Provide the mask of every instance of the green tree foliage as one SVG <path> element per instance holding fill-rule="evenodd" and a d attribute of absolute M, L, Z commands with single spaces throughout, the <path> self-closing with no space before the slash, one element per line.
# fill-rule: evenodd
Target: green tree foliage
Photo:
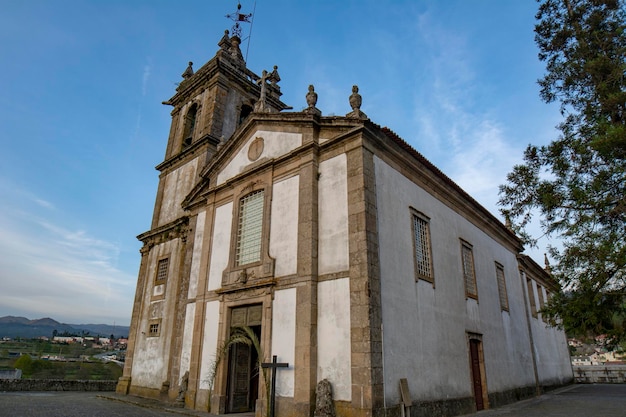
<path fill-rule="evenodd" d="M 562 248 L 549 247 L 550 255 L 557 262 L 552 271 L 563 287 L 563 293 L 553 297 L 543 312 L 553 323 L 563 326 L 568 333 L 578 335 L 609 334 L 615 341 L 624 340 L 626 240 L 626 25 L 625 0 L 540 0 L 534 36 L 539 49 L 539 59 L 546 63 L 547 74 L 539 81 L 541 98 L 547 103 L 558 102 L 564 119 L 559 125 L 560 136 L 546 146 L 529 145 L 525 151 L 523 164 L 515 166 L 500 189 L 500 202 L 503 213 L 512 223 L 517 232 L 530 244 L 536 243 L 528 233 L 526 228 L 534 215 L 538 215 L 544 234 L 560 237 Z"/>
<path fill-rule="evenodd" d="M 17 369 L 23 370 L 22 371 L 24 375 L 29 374 L 32 372 L 32 364 L 33 360 L 32 359 L 29 355 L 21 355 L 15 362 L 13 366 Z"/>

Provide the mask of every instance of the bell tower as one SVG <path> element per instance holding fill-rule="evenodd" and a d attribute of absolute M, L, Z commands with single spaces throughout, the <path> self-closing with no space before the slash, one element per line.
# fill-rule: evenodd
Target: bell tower
<path fill-rule="evenodd" d="M 248 116 L 254 112 L 279 112 L 289 107 L 280 101 L 279 75 L 276 66 L 272 72 L 263 71 L 261 78 L 248 69 L 240 49 L 241 39 L 238 32 L 231 35 L 227 29 L 218 44 L 219 49 L 214 57 L 195 72 L 191 61 L 182 74 L 182 79 L 173 97 L 162 103 L 173 107 L 171 112 L 172 120 L 164 159 L 156 168 L 160 173 L 154 211 L 150 230 L 138 236 L 144 245 L 140 251 L 142 255 L 133 310 L 124 374 L 117 386 L 117 392 L 157 397 L 165 393 L 170 396 L 176 393 L 169 388 L 180 385 L 179 365 L 186 304 L 184 302 L 189 284 L 190 262 L 194 252 L 194 230 L 198 216 L 184 209 L 182 203 L 192 190 L 207 178 L 200 178 L 200 173 Z M 147 359 L 152 357 L 169 358 L 167 362 L 151 370 L 145 368 Z M 139 358 L 137 365 L 133 366 L 134 358 Z"/>
<path fill-rule="evenodd" d="M 189 62 L 174 96 L 162 104 L 173 106 L 172 121 L 164 161 L 156 167 L 161 173 L 152 225 L 153 229 L 165 225 L 183 215 L 180 204 L 199 179 L 198 175 L 201 170 L 217 151 L 219 145 L 225 143 L 245 118 L 254 111 L 260 109 L 265 112 L 278 112 L 288 107 L 278 99 L 282 94 L 277 83 L 280 79 L 276 66 L 273 71 L 260 77 L 247 68 L 240 49 L 241 40 L 238 35 L 230 36 L 227 29 L 218 44 L 219 49 L 215 56 L 197 71 L 193 71 L 193 63 Z"/>

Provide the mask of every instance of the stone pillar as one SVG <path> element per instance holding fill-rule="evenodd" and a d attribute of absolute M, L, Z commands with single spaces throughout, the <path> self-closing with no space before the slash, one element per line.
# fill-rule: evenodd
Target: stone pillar
<path fill-rule="evenodd" d="M 181 233 L 179 252 L 179 263 L 172 278 L 175 278 L 175 286 L 171 287 L 175 293 L 170 296 L 173 301 L 172 310 L 174 314 L 174 319 L 171 331 L 171 343 L 168 368 L 168 378 L 170 382 L 170 389 L 169 398 L 175 398 L 178 394 L 177 388 L 180 380 L 185 372 L 180 370 L 181 353 L 184 334 L 188 293 L 189 281 L 195 234 L 194 232 L 197 215 L 189 219 L 189 223 Z M 191 394 L 187 399 L 193 408 L 194 397 Z M 187 382 L 190 376 L 187 373 Z M 187 392 L 187 385 L 184 390 Z"/>
<path fill-rule="evenodd" d="M 373 153 L 361 145 L 347 152 L 349 241 L 350 276 L 352 375 L 352 406 L 355 410 L 354 415 L 365 416 L 374 416 L 383 411 L 384 403 L 382 352 L 380 274 L 378 254 L 378 241 L 376 211 L 376 195 Z"/>
<path fill-rule="evenodd" d="M 318 262 L 318 159 L 316 151 L 312 150 L 302 157 L 302 162 L 299 173 L 298 245 L 297 252 L 298 257 L 297 274 L 303 285 L 297 286 L 296 305 L 296 331 L 294 372 L 295 376 L 294 404 L 298 415 L 311 415 L 315 403 L 314 397 L 317 373 L 317 284 Z"/>
<path fill-rule="evenodd" d="M 209 392 L 200 392 L 201 373 L 202 361 L 210 361 L 212 358 L 202 358 L 202 348 L 204 341 L 204 333 L 207 299 L 208 277 L 208 263 L 210 255 L 210 244 L 213 235 L 214 217 L 214 201 L 215 195 L 211 194 L 208 198 L 206 208 L 206 213 L 203 237 L 204 242 L 194 242 L 194 244 L 202 244 L 202 252 L 198 277 L 196 294 L 189 294 L 189 303 L 194 299 L 196 303 L 190 359 L 189 390 L 189 396 L 194 396 L 194 408 L 199 409 L 199 408 L 206 409 L 210 403 Z"/>

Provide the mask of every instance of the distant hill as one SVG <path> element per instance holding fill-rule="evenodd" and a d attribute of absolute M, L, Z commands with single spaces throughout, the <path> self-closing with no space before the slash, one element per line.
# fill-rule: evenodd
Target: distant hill
<path fill-rule="evenodd" d="M 50 318 L 44 318 L 32 320 L 22 317 L 6 316 L 0 318 L 0 338 L 4 337 L 15 338 L 36 338 L 42 336 L 52 337 L 54 331 L 56 330 L 57 334 L 68 333 L 78 335 L 83 335 L 109 337 L 112 333 L 116 338 L 128 336 L 129 330 L 129 326 L 115 326 L 103 324 L 68 324 L 62 323 Z"/>

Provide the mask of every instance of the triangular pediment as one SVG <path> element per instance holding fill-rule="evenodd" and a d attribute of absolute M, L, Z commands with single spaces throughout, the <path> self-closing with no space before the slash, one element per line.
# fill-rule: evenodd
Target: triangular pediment
<path fill-rule="evenodd" d="M 202 172 L 202 177 L 212 177 L 212 186 L 218 186 L 266 161 L 279 158 L 302 146 L 303 136 L 301 132 L 290 132 L 280 128 L 280 124 L 274 124 L 271 129 L 257 123 L 251 123 L 247 128 L 235 133 Z"/>
<path fill-rule="evenodd" d="M 280 128 L 280 124 L 274 124 L 270 127 L 253 122 L 241 127 L 227 142 L 219 146 L 217 153 L 202 170 L 200 174 L 201 179 L 188 195 L 183 202 L 183 207 L 189 207 L 203 200 L 203 195 L 211 189 L 227 182 L 233 178 L 253 169 L 267 161 L 279 158 L 290 153 L 301 146 L 303 142 L 303 134 L 299 132 L 289 132 Z"/>
<path fill-rule="evenodd" d="M 215 185 L 218 186 L 256 166 L 263 161 L 279 158 L 291 152 L 302 145 L 302 133 L 294 133 L 290 132 L 255 129 L 239 142 L 239 146 L 231 153 L 229 158 L 221 163 L 216 173 Z"/>

